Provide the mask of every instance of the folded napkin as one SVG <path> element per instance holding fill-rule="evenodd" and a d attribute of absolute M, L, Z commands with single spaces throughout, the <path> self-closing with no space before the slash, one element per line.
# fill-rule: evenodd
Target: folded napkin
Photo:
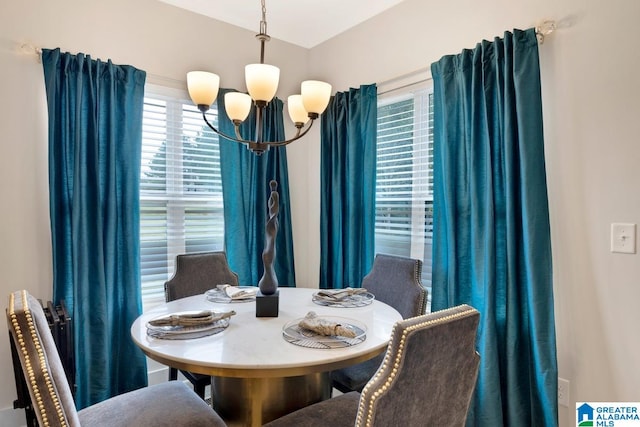
<path fill-rule="evenodd" d="M 233 286 L 226 284 L 218 285 L 217 288 L 223 290 L 225 294 L 233 300 L 238 299 L 246 299 L 255 297 L 257 293 L 258 288 L 254 287 L 247 287 L 241 288 L 237 286 Z"/>
<path fill-rule="evenodd" d="M 367 289 L 363 288 L 356 288 L 346 287 L 348 288 L 333 290 L 321 290 L 316 293 L 316 297 L 321 297 L 326 300 L 331 301 L 340 301 L 350 297 L 356 295 L 367 293 Z"/>
<path fill-rule="evenodd" d="M 155 327 L 164 326 L 181 326 L 185 327 L 192 326 L 200 326 L 212 324 L 223 319 L 228 318 L 236 314 L 235 311 L 223 312 L 215 312 L 208 310 L 203 310 L 203 311 L 192 313 L 184 313 L 174 314 L 149 321 L 148 324 Z"/>
<path fill-rule="evenodd" d="M 341 336 L 351 338 L 355 338 L 357 333 L 353 330 L 340 324 L 317 316 L 316 312 L 310 311 L 298 324 L 300 327 L 314 332 L 320 335 L 327 336 Z"/>

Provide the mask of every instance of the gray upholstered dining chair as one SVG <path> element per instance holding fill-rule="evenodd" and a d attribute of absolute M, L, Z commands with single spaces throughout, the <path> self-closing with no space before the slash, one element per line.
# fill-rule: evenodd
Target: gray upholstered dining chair
<path fill-rule="evenodd" d="M 351 392 L 306 407 L 268 423 L 263 427 L 353 427 L 423 426 L 464 427 L 477 378 L 480 357 L 475 349 L 476 332 L 479 319 L 479 312 L 466 304 L 452 308 L 399 321 L 394 325 L 392 336 L 383 361 L 373 378 L 368 382 L 361 393 Z"/>
<path fill-rule="evenodd" d="M 230 269 L 225 252 L 220 251 L 208 252 L 184 254 L 177 255 L 175 271 L 173 277 L 165 283 L 165 298 L 167 302 L 195 295 L 202 294 L 220 284 L 238 285 L 238 275 Z M 183 375 L 193 384 L 194 390 L 204 400 L 206 387 L 211 384 L 211 377 L 204 375 L 181 370 Z M 177 369 L 169 367 L 169 380 L 177 380 Z"/>
<path fill-rule="evenodd" d="M 376 299 L 393 307 L 405 318 L 418 316 L 425 313 L 427 297 L 427 290 L 421 285 L 422 260 L 383 254 L 376 254 L 372 269 L 362 282 L 362 287 L 374 294 Z M 383 354 L 361 363 L 331 372 L 332 386 L 343 393 L 347 393 L 351 391 L 361 391 L 365 385 L 377 370 L 383 358 Z"/>
<path fill-rule="evenodd" d="M 25 290 L 10 294 L 6 313 L 9 330 L 15 344 L 39 425 L 55 427 L 71 426 L 116 427 L 144 426 L 163 427 L 183 426 L 200 427 L 225 426 L 223 420 L 202 400 L 195 395 L 184 383 L 174 381 L 143 388 L 116 396 L 78 411 L 76 410 L 69 383 L 67 378 L 43 309 L 39 302 Z"/>

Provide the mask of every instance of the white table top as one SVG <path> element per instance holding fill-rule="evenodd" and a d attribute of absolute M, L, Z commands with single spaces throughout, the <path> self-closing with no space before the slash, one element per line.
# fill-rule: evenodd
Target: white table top
<path fill-rule="evenodd" d="M 176 368 L 215 376 L 247 378 L 294 376 L 337 369 L 366 360 L 382 352 L 388 343 L 394 323 L 402 318 L 394 308 L 376 300 L 368 306 L 355 308 L 340 308 L 321 306 L 312 302 L 312 295 L 318 289 L 298 288 L 279 288 L 279 316 L 256 318 L 255 313 L 255 302 L 216 303 L 208 301 L 203 294 L 170 302 L 147 312 L 140 316 L 132 325 L 131 332 L 134 342 L 152 359 Z M 354 346 L 336 349 L 315 349 L 298 346 L 285 341 L 282 335 L 282 328 L 287 322 L 304 317 L 310 311 L 314 311 L 320 316 L 338 316 L 353 319 L 365 324 L 367 328 L 367 336 L 365 341 Z M 189 340 L 166 340 L 148 337 L 145 324 L 151 319 L 179 311 L 198 310 L 203 309 L 222 311 L 234 310 L 237 314 L 233 316 L 227 329 L 215 335 Z"/>

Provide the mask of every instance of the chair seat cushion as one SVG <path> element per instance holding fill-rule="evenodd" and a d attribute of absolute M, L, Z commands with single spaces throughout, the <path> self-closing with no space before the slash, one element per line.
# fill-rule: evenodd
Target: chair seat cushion
<path fill-rule="evenodd" d="M 360 395 L 358 392 L 351 392 L 312 405 L 298 410 L 266 424 L 262 427 L 353 427 L 356 419 Z"/>
<path fill-rule="evenodd" d="M 382 362 L 385 354 L 383 354 L 364 362 L 337 370 L 331 373 L 331 379 L 334 387 L 344 393 L 348 393 L 350 391 L 361 391 L 375 373 Z"/>
<path fill-rule="evenodd" d="M 177 426 L 186 427 L 225 427 L 226 425 L 220 417 L 210 407 L 182 382 L 176 381 L 171 381 L 125 393 L 83 409 L 78 412 L 81 425 L 91 426 L 126 427 L 134 426 L 139 427 L 173 427 Z"/>

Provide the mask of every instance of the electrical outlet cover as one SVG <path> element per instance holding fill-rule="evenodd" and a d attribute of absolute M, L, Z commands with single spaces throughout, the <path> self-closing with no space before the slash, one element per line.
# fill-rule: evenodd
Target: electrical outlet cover
<path fill-rule="evenodd" d="M 562 378 L 558 378 L 558 404 L 565 407 L 569 407 L 569 381 Z"/>

